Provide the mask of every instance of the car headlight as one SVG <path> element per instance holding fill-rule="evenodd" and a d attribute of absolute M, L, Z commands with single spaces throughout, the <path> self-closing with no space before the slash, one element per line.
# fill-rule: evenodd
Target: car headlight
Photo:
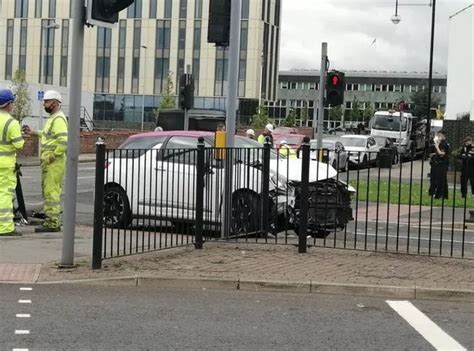
<path fill-rule="evenodd" d="M 288 182 L 286 178 L 280 175 L 272 175 L 270 178 L 271 181 L 277 189 L 286 191 L 288 188 Z"/>

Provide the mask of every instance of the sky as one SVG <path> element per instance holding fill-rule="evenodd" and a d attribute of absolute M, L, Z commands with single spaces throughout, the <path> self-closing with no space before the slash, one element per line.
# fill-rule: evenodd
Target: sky
<path fill-rule="evenodd" d="M 320 69 L 321 42 L 328 42 L 328 54 L 331 64 L 329 69 L 352 70 L 403 71 L 427 72 L 429 67 L 431 24 L 432 11 L 429 0 L 399 0 L 398 13 L 402 20 L 397 26 L 392 23 L 390 18 L 394 15 L 396 0 L 282 0 L 282 11 L 280 59 L 280 70 L 301 69 Z M 473 3 L 474 0 L 436 0 L 436 21 L 434 59 L 434 72 L 447 73 L 448 26 L 449 17 L 461 9 Z"/>

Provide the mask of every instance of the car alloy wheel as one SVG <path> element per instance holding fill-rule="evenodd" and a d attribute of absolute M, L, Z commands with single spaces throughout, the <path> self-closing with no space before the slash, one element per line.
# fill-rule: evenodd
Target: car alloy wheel
<path fill-rule="evenodd" d="M 130 224 L 131 220 L 131 213 L 129 201 L 127 195 L 123 189 L 116 185 L 106 187 L 104 194 L 104 224 L 109 227 L 116 228 L 125 228 Z"/>

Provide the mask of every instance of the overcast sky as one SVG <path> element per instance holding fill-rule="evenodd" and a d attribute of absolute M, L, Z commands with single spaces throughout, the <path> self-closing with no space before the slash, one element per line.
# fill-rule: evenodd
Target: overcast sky
<path fill-rule="evenodd" d="M 395 0 L 283 0 L 282 17 L 282 29 L 280 63 L 280 70 L 297 69 L 320 69 L 321 42 L 327 41 L 331 68 L 345 70 L 386 70 L 427 72 L 429 63 L 430 34 L 431 30 L 431 13 L 430 0 L 399 0 L 399 12 L 402 21 L 396 26 L 390 20 L 395 11 Z M 448 28 L 449 16 L 474 2 L 474 0 L 437 0 L 434 63 L 435 72 L 446 73 L 447 66 Z M 426 6 L 405 6 L 408 4 L 426 4 Z"/>

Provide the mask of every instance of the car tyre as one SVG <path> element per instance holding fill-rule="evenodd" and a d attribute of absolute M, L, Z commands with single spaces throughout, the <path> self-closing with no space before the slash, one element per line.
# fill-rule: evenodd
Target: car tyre
<path fill-rule="evenodd" d="M 126 193 L 120 186 L 116 185 L 112 185 L 105 188 L 104 195 L 104 223 L 107 227 L 118 228 L 126 228 L 131 222 L 131 214 L 130 205 L 128 197 Z"/>
<path fill-rule="evenodd" d="M 259 228 L 259 220 L 261 219 L 260 210 L 260 199 L 257 194 L 246 191 L 238 191 L 233 194 L 232 199 L 232 234 L 235 235 L 247 234 L 256 232 Z"/>

